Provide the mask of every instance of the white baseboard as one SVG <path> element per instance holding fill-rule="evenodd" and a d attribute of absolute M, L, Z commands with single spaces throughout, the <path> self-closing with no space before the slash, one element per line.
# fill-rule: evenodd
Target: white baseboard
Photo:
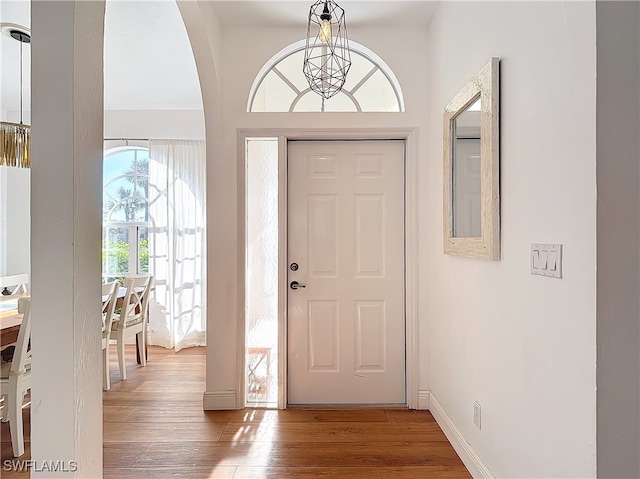
<path fill-rule="evenodd" d="M 473 477 L 475 479 L 495 479 L 495 477 L 483 462 L 481 458 L 466 440 L 440 405 L 434 395 L 429 392 L 429 409 L 436 421 L 459 456 Z"/>
<path fill-rule="evenodd" d="M 239 409 L 237 394 L 235 390 L 224 390 L 222 391 L 205 391 L 203 395 L 203 410 L 232 410 Z"/>
<path fill-rule="evenodd" d="M 422 390 L 418 391 L 418 409 L 421 410 L 429 410 L 430 408 L 430 391 L 426 390 Z"/>

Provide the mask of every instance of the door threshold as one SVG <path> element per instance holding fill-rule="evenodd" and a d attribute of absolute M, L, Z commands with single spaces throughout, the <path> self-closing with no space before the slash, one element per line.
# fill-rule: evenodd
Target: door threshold
<path fill-rule="evenodd" d="M 378 404 L 360 403 L 352 404 L 288 404 L 287 409 L 326 409 L 330 410 L 335 409 L 357 409 L 355 408 L 363 409 L 367 408 L 374 409 L 407 409 L 409 405 L 400 403 L 384 403 Z"/>

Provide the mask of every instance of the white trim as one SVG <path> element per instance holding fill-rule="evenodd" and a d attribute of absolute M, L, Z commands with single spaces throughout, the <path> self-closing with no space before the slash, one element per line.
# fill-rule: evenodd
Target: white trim
<path fill-rule="evenodd" d="M 286 172 L 286 142 L 291 139 L 301 140 L 380 139 L 399 139 L 405 141 L 405 263 L 405 301 L 406 377 L 406 406 L 411 409 L 419 409 L 418 378 L 418 343 L 417 339 L 418 325 L 418 233 L 417 222 L 418 200 L 417 174 L 418 162 L 418 141 L 416 128 L 341 128 L 339 129 L 238 129 L 236 149 L 237 159 L 238 213 L 238 277 L 237 289 L 240 293 L 238 308 L 240 319 L 237 331 L 238 335 L 237 352 L 238 369 L 237 374 L 238 381 L 237 396 L 238 400 L 244 398 L 244 372 L 245 368 L 244 341 L 244 290 L 245 208 L 245 185 L 246 161 L 245 140 L 252 137 L 279 138 L 279 163 L 282 172 Z M 286 327 L 282 327 L 280 332 L 279 344 L 281 348 L 278 354 L 278 369 L 280 373 L 281 389 L 278 407 L 282 409 L 286 408 Z M 279 295 L 281 299 L 286 297 L 286 264 L 285 269 L 279 272 L 281 284 Z M 286 198 L 279 198 L 279 218 L 286 218 Z M 280 310 L 280 324 L 286 324 L 286 309 L 283 305 Z M 279 188 L 286 193 L 286 178 L 279 178 Z M 278 228 L 285 239 L 286 223 L 281 223 Z M 280 254 L 286 253 L 286 245 L 281 245 L 280 249 Z M 281 150 L 284 144 L 284 156 Z"/>
<path fill-rule="evenodd" d="M 238 216 L 236 240 L 237 244 L 236 255 L 237 263 L 237 308 L 238 320 L 236 326 L 236 375 L 238 379 L 236 392 L 239 409 L 246 406 L 246 381 L 247 377 L 246 356 L 246 303 L 245 299 L 246 291 L 246 262 L 247 255 L 246 222 L 247 218 L 246 195 L 246 175 L 248 158 L 246 136 L 237 135 L 237 212 Z"/>
<path fill-rule="evenodd" d="M 103 161 L 109 157 L 117 154 L 124 151 L 136 150 L 140 150 L 149 151 L 149 146 L 133 145 L 128 145 L 123 146 L 118 146 L 104 147 L 103 152 Z M 121 141 L 119 140 L 104 140 L 105 143 L 108 143 L 116 141 Z"/>
<path fill-rule="evenodd" d="M 419 408 L 419 397 L 418 390 L 419 386 L 418 371 L 419 352 L 418 343 L 418 275 L 419 254 L 418 243 L 418 139 L 417 130 L 410 130 L 405 137 L 405 333 L 406 355 L 406 391 L 407 406 L 411 409 Z"/>
<path fill-rule="evenodd" d="M 233 390 L 225 390 L 221 391 L 205 391 L 203 395 L 203 410 L 227 410 L 240 409 L 244 408 L 244 405 L 239 405 L 237 392 Z"/>
<path fill-rule="evenodd" d="M 396 96 L 398 103 L 399 112 L 405 112 L 405 105 L 403 93 L 400 83 L 393 71 L 385 61 L 374 52 L 365 46 L 352 40 L 349 40 L 349 46 L 350 50 L 364 57 L 373 63 L 381 71 L 391 84 Z M 248 98 L 246 111 L 251 112 L 252 104 L 257 90 L 266 76 L 272 68 L 277 66 L 280 61 L 293 54 L 306 48 L 306 39 L 302 39 L 285 47 L 272 56 L 262 67 L 256 76 L 250 89 Z"/>
<path fill-rule="evenodd" d="M 286 409 L 288 393 L 288 382 L 284 379 L 288 377 L 288 367 L 286 359 L 287 355 L 288 317 L 287 299 L 288 295 L 288 266 L 287 261 L 280 261 L 278 295 L 279 299 L 278 314 L 279 327 L 278 348 L 279 358 L 284 358 L 278 361 L 278 409 Z M 278 203 L 279 235 L 281 239 L 278 246 L 278 254 L 280 258 L 286 258 L 288 237 L 288 219 L 286 214 L 281 213 L 287 209 L 288 200 L 287 173 L 280 173 L 278 177 Z M 280 135 L 278 139 L 278 164 L 279 172 L 288 172 L 288 153 L 286 136 Z"/>
<path fill-rule="evenodd" d="M 496 476 L 491 473 L 478 454 L 468 442 L 457 428 L 453 422 L 448 416 L 435 397 L 433 393 L 429 393 L 429 400 L 430 410 L 436 421 L 474 479 L 480 478 L 487 479 L 495 479 Z"/>
<path fill-rule="evenodd" d="M 418 392 L 418 405 L 417 409 L 422 410 L 429 410 L 430 408 L 430 391 L 426 390 L 421 390 L 419 391 Z"/>

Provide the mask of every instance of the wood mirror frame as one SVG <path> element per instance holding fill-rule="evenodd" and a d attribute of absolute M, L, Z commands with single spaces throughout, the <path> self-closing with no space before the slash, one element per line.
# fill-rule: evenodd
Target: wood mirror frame
<path fill-rule="evenodd" d="M 445 107 L 444 116 L 444 254 L 491 260 L 500 260 L 500 217 L 499 170 L 499 58 L 492 59 L 483 67 Z M 480 154 L 479 181 L 480 185 L 479 200 L 479 235 L 454 235 L 454 204 L 456 200 L 454 182 L 455 141 L 459 139 L 456 132 L 456 119 L 478 101 L 480 98 Z"/>

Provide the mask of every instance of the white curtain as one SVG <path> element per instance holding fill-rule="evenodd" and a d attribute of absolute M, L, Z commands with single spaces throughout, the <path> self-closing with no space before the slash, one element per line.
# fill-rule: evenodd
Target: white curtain
<path fill-rule="evenodd" d="M 154 278 L 155 294 L 150 301 L 148 338 L 150 343 L 177 350 L 187 347 L 205 345 L 206 337 L 206 255 L 205 220 L 205 141 L 168 140 L 149 140 L 149 269 Z"/>

